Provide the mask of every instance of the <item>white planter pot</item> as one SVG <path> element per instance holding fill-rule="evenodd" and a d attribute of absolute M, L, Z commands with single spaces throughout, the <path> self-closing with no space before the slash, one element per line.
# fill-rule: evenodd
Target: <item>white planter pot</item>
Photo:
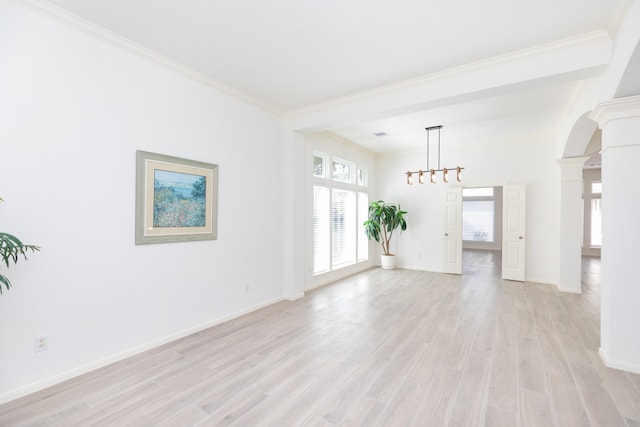
<path fill-rule="evenodd" d="M 381 265 L 382 269 L 386 269 L 391 270 L 396 268 L 396 256 L 394 255 L 381 255 Z"/>

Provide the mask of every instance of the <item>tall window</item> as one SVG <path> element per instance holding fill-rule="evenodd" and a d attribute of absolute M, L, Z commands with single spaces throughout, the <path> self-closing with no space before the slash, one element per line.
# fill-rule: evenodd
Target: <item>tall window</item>
<path fill-rule="evenodd" d="M 463 241 L 495 242 L 495 223 L 496 207 L 494 190 L 493 186 L 484 188 L 463 188 Z"/>
<path fill-rule="evenodd" d="M 330 202 L 329 189 L 321 186 L 314 186 L 313 226 L 313 231 L 314 245 L 313 249 L 314 263 L 314 272 L 319 273 L 330 271 L 330 240 L 328 237 L 331 231 L 330 217 L 324 213 L 329 211 Z"/>
<path fill-rule="evenodd" d="M 364 233 L 363 223 L 367 217 L 368 201 L 366 169 L 346 160 L 331 157 L 322 153 L 314 153 L 314 171 L 313 236 L 314 274 L 319 274 L 335 270 L 368 259 L 368 241 Z"/>
<path fill-rule="evenodd" d="M 357 207 L 357 213 L 358 217 L 357 222 L 358 226 L 356 230 L 358 240 L 357 245 L 357 262 L 368 260 L 368 239 L 364 231 L 363 223 L 368 219 L 368 207 L 369 203 L 368 194 L 364 192 L 358 192 Z"/>
<path fill-rule="evenodd" d="M 331 220 L 332 224 L 331 239 L 332 267 L 335 268 L 352 264 L 356 261 L 356 251 L 357 239 L 356 228 L 356 194 L 354 191 L 332 188 L 331 213 Z"/>

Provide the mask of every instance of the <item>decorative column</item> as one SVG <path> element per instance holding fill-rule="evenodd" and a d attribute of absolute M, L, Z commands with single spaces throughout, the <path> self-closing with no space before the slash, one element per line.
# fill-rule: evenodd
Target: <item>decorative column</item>
<path fill-rule="evenodd" d="M 563 292 L 581 293 L 581 250 L 583 238 L 583 202 L 582 198 L 583 188 L 582 169 L 589 157 L 575 157 L 557 160 L 561 168 L 561 212 L 560 235 L 560 267 L 558 289 Z"/>
<path fill-rule="evenodd" d="M 607 366 L 632 372 L 640 373 L 640 333 L 638 328 L 640 324 L 640 110 L 640 95 L 608 101 L 601 104 L 589 116 L 597 122 L 602 130 L 602 196 L 603 216 L 602 225 L 603 241 L 601 254 L 602 262 L 601 287 L 601 340 L 600 355 Z"/>

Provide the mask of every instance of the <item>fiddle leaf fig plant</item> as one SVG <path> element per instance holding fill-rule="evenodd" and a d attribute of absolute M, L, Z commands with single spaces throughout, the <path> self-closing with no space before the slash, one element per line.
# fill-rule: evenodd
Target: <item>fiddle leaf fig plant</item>
<path fill-rule="evenodd" d="M 0 232 L 0 258 L 3 264 L 8 268 L 13 262 L 13 264 L 17 263 L 18 259 L 22 257 L 26 260 L 28 251 L 35 252 L 40 250 L 39 246 L 23 244 L 16 236 L 4 232 Z M 1 274 L 0 275 L 0 295 L 2 293 L 3 284 L 8 291 L 11 287 L 11 283 L 7 277 Z M 4 201 L 0 197 L 0 202 Z"/>
<path fill-rule="evenodd" d="M 393 235 L 393 232 L 399 228 L 401 232 L 407 229 L 407 224 L 404 216 L 408 213 L 402 210 L 399 204 L 387 203 L 381 200 L 370 204 L 368 211 L 368 220 L 364 222 L 365 232 L 369 240 L 374 239 L 382 245 L 383 253 L 387 256 L 391 255 L 389 248 L 389 244 Z"/>

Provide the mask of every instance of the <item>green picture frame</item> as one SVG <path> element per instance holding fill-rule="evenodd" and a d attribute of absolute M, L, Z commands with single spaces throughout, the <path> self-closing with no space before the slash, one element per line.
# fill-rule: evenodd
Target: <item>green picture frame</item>
<path fill-rule="evenodd" d="M 135 245 L 209 240 L 217 240 L 218 178 L 218 165 L 155 153 L 136 150 L 136 212 Z"/>

